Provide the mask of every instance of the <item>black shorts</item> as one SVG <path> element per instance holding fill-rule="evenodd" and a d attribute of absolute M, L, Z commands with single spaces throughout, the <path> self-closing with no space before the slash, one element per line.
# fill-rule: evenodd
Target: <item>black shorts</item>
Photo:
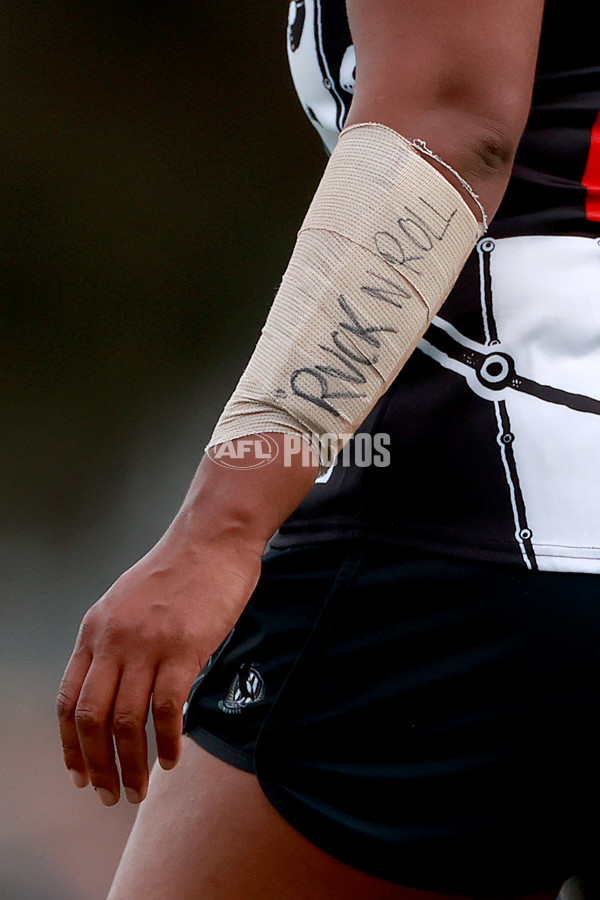
<path fill-rule="evenodd" d="M 597 854 L 599 779 L 596 733 L 599 714 L 600 662 L 600 581 L 596 575 L 528 572 L 524 569 L 440 559 L 409 559 L 393 548 L 325 545 L 271 552 L 266 556 L 259 585 L 234 630 L 193 684 L 183 730 L 208 751 L 244 770 L 255 772 L 269 801 L 294 827 L 322 849 L 354 867 L 398 884 L 450 893 L 498 897 L 546 890 L 588 866 Z"/>

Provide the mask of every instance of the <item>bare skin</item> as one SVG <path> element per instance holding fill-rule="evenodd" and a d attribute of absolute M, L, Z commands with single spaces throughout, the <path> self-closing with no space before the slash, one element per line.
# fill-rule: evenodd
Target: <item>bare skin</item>
<path fill-rule="evenodd" d="M 166 769 L 174 768 L 181 750 L 182 709 L 193 680 L 214 649 L 225 639 L 245 606 L 258 580 L 262 554 L 269 537 L 312 485 L 317 472 L 316 463 L 303 468 L 300 457 L 294 471 L 283 468 L 282 456 L 262 470 L 223 469 L 205 456 L 177 516 L 159 543 L 120 578 L 86 613 L 58 695 L 58 712 L 65 764 L 78 788 L 91 782 L 103 804 L 110 806 L 119 801 L 121 778 L 128 801 L 139 804 L 144 798 L 149 784 L 145 724 L 152 704 L 160 766 Z M 113 734 L 121 769 L 120 779 L 113 744 Z M 255 508 L 257 496 L 263 502 L 259 517 Z M 272 435 L 280 443 L 282 435 Z"/>
<path fill-rule="evenodd" d="M 496 213 L 510 177 L 515 153 L 529 114 L 543 9 L 543 0 L 507 0 L 500 5 L 489 0 L 455 0 L 451 3 L 435 0 L 347 0 L 347 11 L 357 57 L 356 84 L 347 124 L 368 121 L 382 122 L 411 140 L 419 138 L 466 179 L 477 192 L 490 219 Z"/>
<path fill-rule="evenodd" d="M 121 780 L 130 803 L 140 803 L 149 791 L 145 722 L 152 705 L 161 768 L 153 773 L 148 800 L 143 804 L 109 900 L 192 900 L 276 900 L 333 900 L 442 900 L 443 895 L 417 892 L 376 880 L 329 857 L 294 831 L 267 803 L 254 777 L 209 756 L 181 735 L 182 708 L 194 676 L 238 619 L 259 577 L 261 555 L 270 536 L 310 489 L 317 471 L 316 463 L 306 466 L 299 459 L 288 469 L 277 462 L 263 469 L 232 471 L 203 460 L 178 515 L 161 541 L 119 579 L 86 614 L 60 689 L 58 708 L 65 762 L 77 786 L 93 785 L 105 806 L 119 801 Z M 411 138 L 419 137 L 471 182 L 491 217 L 501 201 L 529 108 L 543 0 L 507 0 L 502 5 L 490 0 L 402 0 L 349 0 L 348 9 L 358 59 L 356 92 L 348 123 L 379 120 Z M 556 892 L 535 899 L 554 900 Z"/>
<path fill-rule="evenodd" d="M 396 886 L 356 870 L 332 858 L 308 841 L 279 816 L 264 796 L 254 777 L 211 756 L 186 737 L 180 762 L 173 773 L 166 773 L 157 768 L 152 775 L 148 799 L 142 806 L 107 900 L 128 900 L 142 897 L 146 900 L 223 900 L 350 900 L 443 900 L 465 900 L 457 895 L 446 895 Z M 537 895 L 536 900 L 555 900 L 557 891 Z"/>

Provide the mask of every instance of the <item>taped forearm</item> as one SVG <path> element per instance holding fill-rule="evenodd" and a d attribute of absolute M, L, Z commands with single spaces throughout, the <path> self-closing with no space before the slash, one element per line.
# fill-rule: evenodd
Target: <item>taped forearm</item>
<path fill-rule="evenodd" d="M 293 254 L 253 355 L 210 440 L 209 447 L 260 432 L 298 433 L 309 440 L 335 434 L 338 452 L 349 433 L 353 433 L 392 382 L 451 289 L 483 229 L 459 192 L 424 158 L 415 146 L 384 125 L 362 124 L 343 130 L 299 233 Z"/>

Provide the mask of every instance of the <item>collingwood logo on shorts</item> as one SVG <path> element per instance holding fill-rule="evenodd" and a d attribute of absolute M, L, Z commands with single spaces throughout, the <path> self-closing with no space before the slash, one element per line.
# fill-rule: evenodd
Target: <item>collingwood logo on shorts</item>
<path fill-rule="evenodd" d="M 218 708 L 226 713 L 240 713 L 247 707 L 261 701 L 265 695 L 265 687 L 263 678 L 256 663 L 243 663 L 234 677 L 225 700 L 218 700 Z"/>

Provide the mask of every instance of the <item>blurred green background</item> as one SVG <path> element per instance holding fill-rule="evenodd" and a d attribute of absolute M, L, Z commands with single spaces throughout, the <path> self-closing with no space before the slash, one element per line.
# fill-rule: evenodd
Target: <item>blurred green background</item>
<path fill-rule="evenodd" d="M 62 767 L 54 719 L 54 696 L 82 614 L 115 578 L 159 538 L 179 505 L 215 419 L 253 346 L 286 263 L 299 224 L 324 164 L 324 154 L 295 97 L 285 54 L 286 0 L 262 0 L 261 4 L 178 2 L 5 0 L 0 6 L 1 236 L 0 546 L 2 623 L 0 634 L 0 897 L 4 900 L 100 900 L 104 898 L 133 818 L 133 808 L 104 809 L 89 790 L 76 793 Z"/>

